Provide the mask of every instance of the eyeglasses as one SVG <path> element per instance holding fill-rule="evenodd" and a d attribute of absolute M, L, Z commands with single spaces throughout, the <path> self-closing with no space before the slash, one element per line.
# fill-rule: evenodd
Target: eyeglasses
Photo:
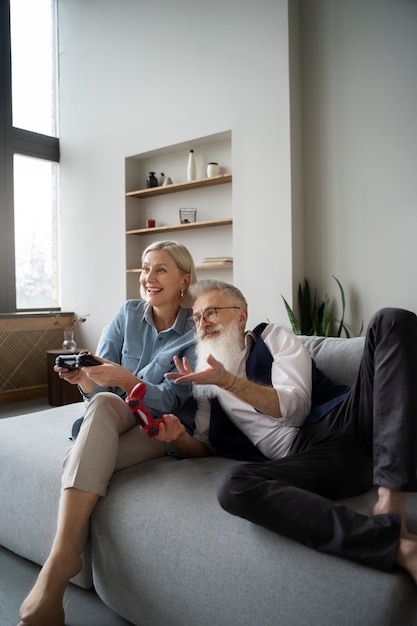
<path fill-rule="evenodd" d="M 192 327 L 197 326 L 201 323 L 201 319 L 208 323 L 214 323 L 217 318 L 217 311 L 227 309 L 239 309 L 242 307 L 234 306 L 227 306 L 223 307 L 211 307 L 205 310 L 202 315 L 198 314 L 195 314 L 188 318 L 188 321 Z"/>

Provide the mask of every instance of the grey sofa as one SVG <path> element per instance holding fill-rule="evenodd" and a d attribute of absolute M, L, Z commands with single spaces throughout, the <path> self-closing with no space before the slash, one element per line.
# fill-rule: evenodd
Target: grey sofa
<path fill-rule="evenodd" d="M 85 587 L 93 584 L 98 595 L 109 607 L 137 626 L 290 626 L 409 626 L 417 624 L 417 591 L 410 577 L 401 570 L 389 574 L 316 552 L 224 512 L 216 501 L 216 486 L 221 475 L 234 461 L 218 458 L 177 460 L 167 457 L 115 473 L 107 497 L 99 503 L 92 517 L 89 537 L 86 546 L 83 572 L 72 582 Z M 40 565 L 46 558 L 55 529 L 62 459 L 69 444 L 68 436 L 73 420 L 83 413 L 81 403 L 32 414 L 0 420 L 0 544 Z M 363 339 L 327 339 L 311 337 L 303 338 L 320 368 L 336 382 L 353 383 L 363 348 Z M 369 492 L 345 502 L 357 510 L 370 513 L 376 494 Z M 409 498 L 410 529 L 417 532 L 417 495 Z"/>

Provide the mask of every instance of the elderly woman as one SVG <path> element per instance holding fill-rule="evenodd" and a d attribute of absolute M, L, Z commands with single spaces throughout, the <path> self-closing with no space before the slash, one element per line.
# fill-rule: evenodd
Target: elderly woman
<path fill-rule="evenodd" d="M 89 518 L 100 497 L 106 496 L 107 486 L 115 471 L 167 454 L 164 441 L 149 437 L 137 425 L 135 416 L 123 400 L 140 381 L 146 382 L 146 392 L 143 401 L 153 415 L 158 416 L 175 411 L 188 431 L 192 432 L 195 407 L 191 395 L 191 385 L 183 387 L 164 377 L 165 373 L 174 369 L 174 354 L 194 361 L 194 332 L 186 321 L 192 312 L 188 286 L 195 282 L 195 270 L 193 260 L 188 250 L 176 241 L 162 241 L 150 245 L 143 253 L 140 282 L 143 299 L 126 301 L 112 321 L 104 337 L 98 356 L 101 364 L 70 371 L 65 368 L 56 368 L 60 377 L 72 384 L 77 384 L 88 404 L 78 436 L 65 457 L 57 529 L 50 554 L 42 569 L 34 586 L 20 609 L 21 625 L 42 626 L 64 626 L 63 594 L 69 580 L 79 572 L 82 566 L 80 553 Z"/>

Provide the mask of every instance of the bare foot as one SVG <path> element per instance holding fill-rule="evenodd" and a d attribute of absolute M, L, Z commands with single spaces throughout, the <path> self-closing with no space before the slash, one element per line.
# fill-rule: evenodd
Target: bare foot
<path fill-rule="evenodd" d="M 50 556 L 41 570 L 34 586 L 22 604 L 20 610 L 21 626 L 64 626 L 65 619 L 63 605 L 63 599 L 66 587 L 70 579 L 81 571 L 82 563 L 80 554 L 72 552 L 64 555 Z"/>
<path fill-rule="evenodd" d="M 395 560 L 395 563 L 407 571 L 411 576 L 417 585 L 417 536 L 411 535 L 415 539 L 409 538 L 400 538 Z"/>
<path fill-rule="evenodd" d="M 407 527 L 407 519 L 405 502 L 406 500 L 406 494 L 403 492 L 382 487 L 378 487 L 378 500 L 373 509 L 373 515 L 384 514 L 397 514 L 401 516 L 401 537 L 408 538 L 411 540 L 417 540 L 417 536 L 409 534 Z"/>

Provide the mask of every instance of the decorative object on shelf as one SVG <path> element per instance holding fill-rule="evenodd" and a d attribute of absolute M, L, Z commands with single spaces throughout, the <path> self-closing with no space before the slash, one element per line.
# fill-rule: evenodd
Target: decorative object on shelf
<path fill-rule="evenodd" d="M 148 177 L 146 179 L 146 186 L 147 188 L 151 188 L 158 187 L 158 180 L 155 175 L 155 171 L 151 171 L 148 173 Z"/>
<path fill-rule="evenodd" d="M 180 222 L 181 224 L 185 224 L 189 223 L 196 222 L 196 219 L 197 209 L 193 208 L 180 208 L 179 211 Z"/>
<path fill-rule="evenodd" d="M 196 163 L 195 159 L 194 150 L 191 149 L 189 153 L 187 171 L 187 179 L 188 181 L 192 181 L 196 180 Z"/>
<path fill-rule="evenodd" d="M 67 352 L 71 352 L 76 350 L 76 343 L 74 337 L 74 330 L 64 330 L 64 340 L 62 344 L 62 349 Z"/>
<path fill-rule="evenodd" d="M 147 219 L 146 222 L 146 228 L 154 228 L 156 225 L 156 221 L 153 219 Z"/>
<path fill-rule="evenodd" d="M 210 178 L 217 176 L 220 174 L 220 168 L 217 162 L 209 162 L 207 165 L 207 177 Z"/>
<path fill-rule="evenodd" d="M 160 175 L 159 186 L 164 186 L 168 185 L 173 184 L 172 178 L 168 176 L 168 178 L 162 171 Z"/>

